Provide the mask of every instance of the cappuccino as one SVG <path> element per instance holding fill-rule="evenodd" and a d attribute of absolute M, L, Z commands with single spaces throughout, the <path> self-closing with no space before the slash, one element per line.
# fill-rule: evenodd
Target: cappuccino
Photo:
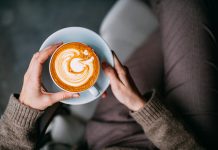
<path fill-rule="evenodd" d="M 58 86 L 64 90 L 72 92 L 81 92 L 86 90 L 95 84 L 96 81 L 98 77 L 100 70 L 100 65 L 98 57 L 95 53 L 93 49 L 89 46 L 85 44 L 77 42 L 74 42 L 70 43 L 64 44 L 57 49 L 51 57 L 49 69 L 50 69 L 50 74 L 53 80 Z"/>

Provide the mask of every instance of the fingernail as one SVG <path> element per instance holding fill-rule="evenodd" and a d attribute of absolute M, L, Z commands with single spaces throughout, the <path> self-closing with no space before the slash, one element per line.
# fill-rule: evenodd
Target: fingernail
<path fill-rule="evenodd" d="M 54 46 L 58 46 L 63 44 L 63 42 L 59 42 L 59 43 L 54 44 Z"/>
<path fill-rule="evenodd" d="M 106 62 L 102 62 L 102 68 L 104 69 L 109 66 L 108 65 Z"/>
<path fill-rule="evenodd" d="M 112 54 L 116 57 L 117 57 L 116 53 L 113 51 L 112 50 Z"/>
<path fill-rule="evenodd" d="M 81 96 L 77 93 L 73 93 L 72 96 L 76 98 L 76 97 L 80 97 Z"/>

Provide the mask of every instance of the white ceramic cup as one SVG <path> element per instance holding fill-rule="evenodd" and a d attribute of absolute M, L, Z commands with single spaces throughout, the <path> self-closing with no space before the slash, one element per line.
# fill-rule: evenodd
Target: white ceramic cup
<path fill-rule="evenodd" d="M 99 93 L 97 86 L 96 84 L 95 86 L 95 84 L 98 79 L 100 72 L 100 68 L 97 69 L 99 69 L 96 81 L 94 82 L 92 86 L 87 89 L 80 91 L 78 92 L 83 92 L 87 90 L 94 96 L 97 96 Z M 49 62 L 49 72 L 52 79 L 56 86 L 57 86 L 61 89 L 65 91 L 72 92 L 65 89 L 58 85 L 58 82 L 57 84 L 53 77 L 51 73 L 50 67 L 51 63 L 51 61 L 54 55 L 63 45 L 68 44 L 70 43 L 64 43 L 64 44 L 57 48 L 52 55 Z M 100 58 L 96 58 L 98 59 L 99 66 L 101 67 L 101 65 L 99 59 Z M 81 43 L 84 44 L 86 43 Z"/>
<path fill-rule="evenodd" d="M 73 42 L 79 42 L 84 43 L 92 47 L 97 55 L 99 59 L 100 65 L 103 61 L 105 62 L 112 66 L 114 66 L 114 62 L 112 52 L 110 48 L 104 40 L 96 33 L 88 29 L 80 27 L 68 27 L 59 30 L 49 36 L 43 43 L 40 48 L 40 50 L 42 50 L 50 45 L 62 42 L 66 43 Z M 68 104 L 75 105 L 79 105 L 91 102 L 92 101 L 99 99 L 100 97 L 105 91 L 108 87 L 110 82 L 109 83 L 109 79 L 104 73 L 104 72 L 100 66 L 100 72 L 97 82 L 96 80 L 95 88 L 92 88 L 92 87 L 88 90 L 84 91 L 80 93 L 80 97 L 76 98 L 67 99 L 60 102 L 62 102 Z M 56 90 L 54 91 L 59 91 L 63 89 L 60 89 L 52 80 L 48 83 Z"/>

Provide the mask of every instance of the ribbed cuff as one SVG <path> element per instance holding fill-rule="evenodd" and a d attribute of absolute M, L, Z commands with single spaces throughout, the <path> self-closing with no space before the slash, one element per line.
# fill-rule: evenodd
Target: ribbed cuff
<path fill-rule="evenodd" d="M 132 112 L 130 113 L 131 115 L 139 124 L 145 126 L 143 125 L 149 126 L 159 118 L 163 116 L 167 112 L 164 106 L 159 101 L 156 96 L 156 91 L 155 93 L 154 89 L 151 97 L 148 102 L 146 102 L 145 106 L 143 106 L 145 107 L 136 112 Z"/>
<path fill-rule="evenodd" d="M 8 121 L 13 124 L 19 126 L 23 128 L 30 128 L 34 126 L 37 120 L 41 115 L 44 112 L 29 107 L 19 102 L 19 100 L 14 96 L 16 95 L 11 95 L 9 101 L 8 105 L 2 117 L 3 120 Z"/>

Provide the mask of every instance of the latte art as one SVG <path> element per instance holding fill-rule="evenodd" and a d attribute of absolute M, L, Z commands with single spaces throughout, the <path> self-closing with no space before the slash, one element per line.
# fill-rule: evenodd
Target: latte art
<path fill-rule="evenodd" d="M 94 70 L 93 65 L 94 58 L 93 56 L 85 58 L 83 55 L 89 56 L 89 54 L 87 50 L 82 51 L 84 52 L 74 49 L 67 49 L 59 54 L 58 58 L 56 60 L 55 65 L 55 69 L 59 78 L 65 83 L 71 86 L 78 87 L 86 83 L 94 73 L 93 68 Z"/>
<path fill-rule="evenodd" d="M 60 87 L 65 90 L 73 92 L 78 92 L 83 91 L 87 89 L 93 85 L 96 81 L 98 77 L 98 75 L 100 71 L 100 66 L 98 58 L 94 51 L 91 47 L 79 42 L 72 42 L 74 43 L 69 43 L 65 44 L 60 47 L 56 51 L 53 55 L 50 62 L 50 73 L 55 83 Z"/>

